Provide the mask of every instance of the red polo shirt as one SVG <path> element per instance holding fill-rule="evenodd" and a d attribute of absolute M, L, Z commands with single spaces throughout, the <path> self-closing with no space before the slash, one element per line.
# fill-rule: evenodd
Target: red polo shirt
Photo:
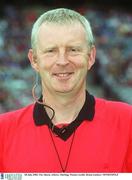
<path fill-rule="evenodd" d="M 85 172 L 132 172 L 132 106 L 124 103 L 108 101 L 99 98 L 95 98 L 87 93 L 87 96 L 84 105 L 76 119 L 72 123 L 61 128 L 59 127 L 54 127 L 45 111 L 43 106 L 37 103 L 28 106 L 22 109 L 0 115 L 0 172 L 51 172 L 49 173 L 58 172 Z"/>

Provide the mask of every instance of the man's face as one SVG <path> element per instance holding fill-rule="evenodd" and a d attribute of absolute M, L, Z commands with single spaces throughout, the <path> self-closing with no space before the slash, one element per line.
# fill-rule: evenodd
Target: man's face
<path fill-rule="evenodd" d="M 35 70 L 39 72 L 42 82 L 43 90 L 52 93 L 58 92 L 61 93 L 68 93 L 76 91 L 85 88 L 87 71 L 90 69 L 94 62 L 95 56 L 95 47 L 90 51 L 87 44 L 85 32 L 81 24 L 77 23 L 72 25 L 67 25 L 43 24 L 39 29 L 37 45 L 36 58 L 34 61 L 33 58 L 29 58 Z"/>

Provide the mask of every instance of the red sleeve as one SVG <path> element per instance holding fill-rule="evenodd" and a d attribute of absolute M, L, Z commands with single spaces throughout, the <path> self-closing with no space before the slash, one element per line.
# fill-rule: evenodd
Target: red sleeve
<path fill-rule="evenodd" d="M 3 152 L 3 143 L 2 138 L 3 140 L 2 136 L 2 132 L 1 119 L 0 120 L 0 172 L 3 172 L 2 157 L 4 156 L 2 156 Z"/>
<path fill-rule="evenodd" d="M 131 172 L 132 174 L 132 120 L 131 118 L 131 123 L 129 137 L 129 142 L 127 154 L 126 159 L 126 164 L 125 162 L 126 166 L 126 172 Z"/>

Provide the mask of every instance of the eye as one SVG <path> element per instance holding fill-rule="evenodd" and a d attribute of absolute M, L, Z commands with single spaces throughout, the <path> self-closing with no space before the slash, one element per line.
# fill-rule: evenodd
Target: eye
<path fill-rule="evenodd" d="M 52 56 L 56 55 L 57 51 L 57 48 L 47 48 L 43 50 L 43 55 L 49 57 L 54 57 Z"/>
<path fill-rule="evenodd" d="M 54 49 L 50 49 L 46 50 L 46 53 L 51 53 L 55 51 Z"/>
<path fill-rule="evenodd" d="M 77 48 L 71 48 L 71 51 L 74 52 L 78 51 Z"/>
<path fill-rule="evenodd" d="M 80 53 L 81 49 L 78 47 L 69 47 L 68 50 L 69 55 L 78 55 Z"/>
<path fill-rule="evenodd" d="M 77 47 L 72 47 L 68 49 L 72 52 L 79 52 L 79 48 Z"/>

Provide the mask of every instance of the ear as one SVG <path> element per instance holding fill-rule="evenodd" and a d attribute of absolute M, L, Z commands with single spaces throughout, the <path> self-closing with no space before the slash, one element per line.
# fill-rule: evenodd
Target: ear
<path fill-rule="evenodd" d="M 95 62 L 96 54 L 96 50 L 95 46 L 93 46 L 90 48 L 90 52 L 88 54 L 88 69 L 89 71 Z"/>
<path fill-rule="evenodd" d="M 29 49 L 28 53 L 28 57 L 30 61 L 31 65 L 32 66 L 34 70 L 38 72 L 39 71 L 38 67 L 37 58 L 34 52 L 33 53 L 33 49 Z"/>

